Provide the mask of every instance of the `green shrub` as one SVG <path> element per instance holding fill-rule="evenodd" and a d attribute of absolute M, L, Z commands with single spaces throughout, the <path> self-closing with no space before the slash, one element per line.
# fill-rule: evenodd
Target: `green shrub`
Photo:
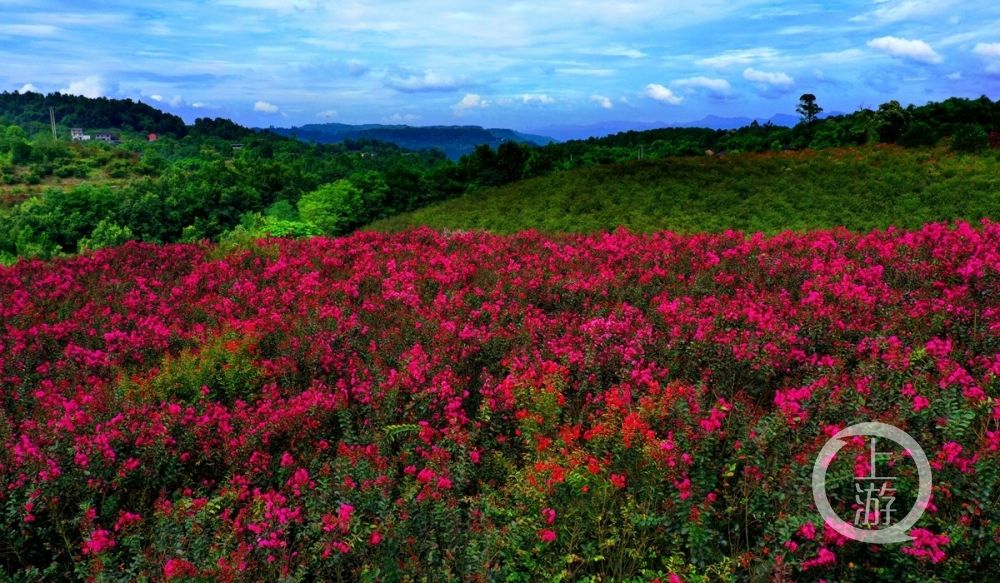
<path fill-rule="evenodd" d="M 250 401 L 260 388 L 259 381 L 261 375 L 250 354 L 251 346 L 234 334 L 224 334 L 209 342 L 197 350 L 185 350 L 175 357 L 167 357 L 160 368 L 159 372 L 149 383 L 152 398 L 156 401 L 178 399 L 191 402 L 206 398 L 230 404 L 238 400 Z"/>
<path fill-rule="evenodd" d="M 952 150 L 959 152 L 965 152 L 970 153 L 983 151 L 989 147 L 989 140 L 988 135 L 984 129 L 978 124 L 962 124 L 955 129 L 952 139 L 951 146 Z"/>

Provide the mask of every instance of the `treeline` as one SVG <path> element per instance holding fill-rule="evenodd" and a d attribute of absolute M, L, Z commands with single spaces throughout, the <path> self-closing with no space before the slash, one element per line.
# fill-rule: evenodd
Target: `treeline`
<path fill-rule="evenodd" d="M 371 222 L 466 194 L 570 169 L 625 162 L 641 156 L 648 159 L 706 154 L 785 151 L 887 143 L 910 147 L 939 146 L 969 153 L 1000 146 L 1000 104 L 985 97 L 975 100 L 953 99 L 918 107 L 889 102 L 876 109 L 806 122 L 791 128 L 756 123 L 731 131 L 696 128 L 667 128 L 536 147 L 507 141 L 495 148 L 484 144 L 454 162 L 438 150 L 411 152 L 394 145 L 368 140 L 351 140 L 338 144 L 309 144 L 266 131 L 248 129 L 226 119 L 199 119 L 187 127 L 177 118 L 129 100 L 88 99 L 75 96 L 2 93 L 0 103 L 0 261 L 10 262 L 16 256 L 50 257 L 115 244 L 131 239 L 158 242 L 255 237 L 265 235 L 344 234 Z M 48 103 L 59 108 L 56 115 L 84 128 L 115 127 L 123 133 L 121 146 L 69 142 L 23 127 L 47 118 Z M 145 141 L 150 130 L 161 136 L 156 142 Z"/>
<path fill-rule="evenodd" d="M 95 129 L 113 129 L 141 133 L 155 133 L 179 138 L 186 135 L 187 127 L 180 117 L 159 110 L 146 104 L 126 99 L 92 98 L 56 93 L 45 95 L 32 92 L 20 93 L 0 92 L 0 123 L 16 124 L 32 133 L 49 131 L 50 124 L 49 107 L 53 108 L 58 124 L 63 127 L 77 127 Z"/>
<path fill-rule="evenodd" d="M 622 162 L 639 158 L 660 158 L 676 156 L 703 155 L 708 151 L 727 154 L 856 146 L 879 143 L 900 145 L 906 147 L 946 146 L 958 151 L 972 152 L 1000 147 L 1000 100 L 994 102 L 984 96 L 974 100 L 953 98 L 920 106 L 902 106 L 898 101 L 890 101 L 874 109 L 862 109 L 850 114 L 833 116 L 790 127 L 755 122 L 735 130 L 715 130 L 703 128 L 666 128 L 653 130 L 623 132 L 612 136 L 554 144 L 542 149 L 542 166 L 565 169 Z"/>

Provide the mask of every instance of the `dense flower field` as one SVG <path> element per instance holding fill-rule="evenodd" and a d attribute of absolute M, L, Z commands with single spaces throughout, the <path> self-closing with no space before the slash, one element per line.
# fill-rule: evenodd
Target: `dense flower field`
<path fill-rule="evenodd" d="M 839 231 L 747 237 L 737 233 L 692 236 L 613 234 L 556 237 L 415 231 L 394 235 L 360 233 L 343 239 L 277 240 L 229 251 L 208 246 L 132 244 L 71 259 L 23 262 L 0 270 L 0 478 L 0 564 L 4 579 L 189 580 L 459 581 L 987 580 L 1000 561 L 1000 223 L 857 234 Z M 909 543 L 877 547 L 847 540 L 820 520 L 809 489 L 813 460 L 827 438 L 851 423 L 877 420 L 897 425 L 915 437 L 933 463 L 934 494 Z M 846 484 L 864 467 L 865 444 L 853 442 L 830 467 L 828 482 Z M 900 456 L 894 460 L 902 513 L 912 504 L 915 469 Z"/>

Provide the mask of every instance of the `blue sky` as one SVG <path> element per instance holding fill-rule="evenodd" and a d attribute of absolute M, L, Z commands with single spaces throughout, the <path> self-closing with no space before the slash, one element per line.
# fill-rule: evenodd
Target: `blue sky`
<path fill-rule="evenodd" d="M 0 90 L 56 91 L 138 99 L 186 118 L 226 116 L 247 125 L 282 126 L 331 121 L 350 123 L 471 124 L 525 129 L 616 120 L 678 122 L 708 115 L 768 117 L 775 113 L 792 113 L 799 94 L 812 92 L 827 111 L 851 111 L 892 99 L 918 104 L 951 96 L 1000 98 L 1000 3 L 989 1 L 876 0 L 824 3 L 741 0 L 584 2 L 577 0 L 491 1 L 453 0 L 379 1 L 245 0 L 146 2 L 43 0 L 0 0 Z"/>

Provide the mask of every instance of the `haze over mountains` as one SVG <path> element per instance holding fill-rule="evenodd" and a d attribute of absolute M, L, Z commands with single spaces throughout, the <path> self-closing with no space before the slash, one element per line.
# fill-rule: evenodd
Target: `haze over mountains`
<path fill-rule="evenodd" d="M 478 145 L 498 146 L 506 141 L 544 146 L 557 140 L 544 136 L 527 134 L 508 129 L 492 128 L 488 129 L 477 126 L 432 126 L 418 127 L 403 125 L 389 125 L 373 124 L 353 125 L 338 123 L 327 123 L 288 128 L 267 128 L 277 134 L 317 143 L 339 143 L 350 140 L 360 140 L 364 139 L 392 143 L 409 150 L 441 149 L 449 159 L 457 159 L 464 155 L 472 153 Z"/>
<path fill-rule="evenodd" d="M 769 118 L 729 117 L 710 115 L 698 120 L 674 123 L 615 120 L 585 125 L 553 125 L 522 132 L 516 130 L 465 125 L 461 126 L 425 126 L 328 123 L 286 128 L 268 127 L 269 131 L 308 142 L 323 143 L 340 143 L 345 141 L 367 139 L 392 143 L 409 150 L 440 149 L 452 160 L 472 152 L 477 145 L 485 144 L 495 148 L 505 141 L 545 146 L 553 142 L 603 137 L 621 132 L 647 130 L 674 127 L 732 130 L 747 126 L 755 121 L 762 125 L 768 123 L 779 126 L 792 127 L 800 121 L 799 115 L 775 114 Z"/>

